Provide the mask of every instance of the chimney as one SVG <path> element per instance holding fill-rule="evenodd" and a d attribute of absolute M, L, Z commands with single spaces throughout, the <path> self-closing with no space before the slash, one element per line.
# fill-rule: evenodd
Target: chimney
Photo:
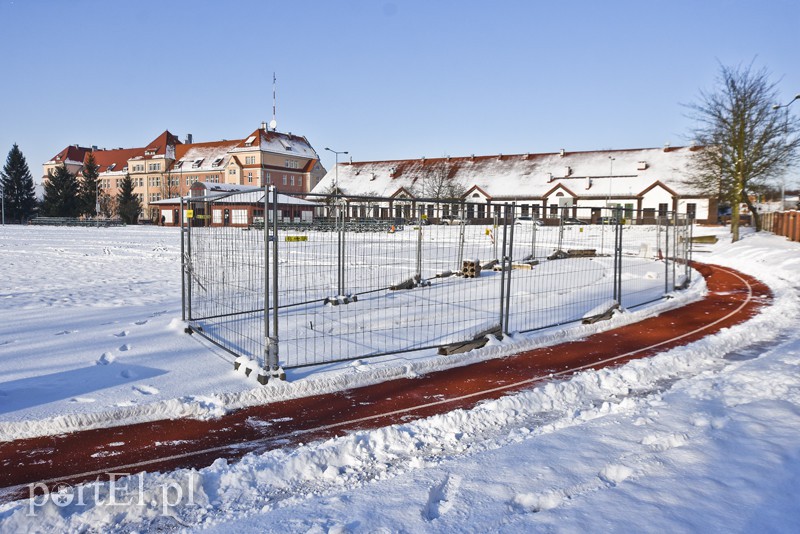
<path fill-rule="evenodd" d="M 262 121 L 261 125 L 261 129 L 266 132 L 267 130 L 267 123 L 263 121 Z"/>
<path fill-rule="evenodd" d="M 98 150 L 98 146 L 96 145 L 92 145 L 92 150 L 93 152 Z"/>
<path fill-rule="evenodd" d="M 560 149 L 559 154 L 560 157 L 565 157 L 566 153 L 564 148 Z"/>
<path fill-rule="evenodd" d="M 186 136 L 185 143 L 188 144 L 192 144 L 193 140 L 193 137 L 191 133 L 188 133 Z"/>

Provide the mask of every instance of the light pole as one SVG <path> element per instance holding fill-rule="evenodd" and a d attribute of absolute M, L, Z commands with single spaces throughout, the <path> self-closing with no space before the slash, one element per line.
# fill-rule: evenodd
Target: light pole
<path fill-rule="evenodd" d="M 773 110 L 777 110 L 781 108 L 787 108 L 793 103 L 797 100 L 800 100 L 800 94 L 796 94 L 793 99 L 788 102 L 788 103 L 783 105 L 777 104 L 773 105 L 772 108 Z"/>
<path fill-rule="evenodd" d="M 4 204 L 5 196 L 5 185 L 0 182 L 0 202 L 2 202 L 2 224 L 4 227 L 5 223 L 5 202 Z"/>
<path fill-rule="evenodd" d="M 609 191 L 607 201 L 607 208 L 610 204 L 610 197 L 612 188 L 613 170 L 613 162 L 615 161 L 615 157 L 609 156 L 610 167 L 609 184 Z"/>
<path fill-rule="evenodd" d="M 335 201 L 334 206 L 338 229 L 338 295 L 342 297 L 345 293 L 344 287 L 345 285 L 345 271 L 344 267 L 345 257 L 345 240 L 344 223 L 346 216 L 345 210 L 340 210 Z M 335 153 L 336 158 L 335 167 L 334 195 L 338 196 L 338 158 L 339 154 L 348 154 L 348 151 L 336 151 L 325 146 L 325 150 Z"/>
<path fill-rule="evenodd" d="M 800 94 L 796 94 L 793 99 L 786 104 L 782 105 L 778 104 L 773 105 L 772 108 L 774 110 L 778 110 L 782 108 L 787 108 L 796 101 L 800 99 Z M 783 212 L 785 208 L 785 177 L 782 182 L 781 193 L 781 204 L 780 211 Z"/>
<path fill-rule="evenodd" d="M 349 151 L 340 151 L 332 150 L 331 148 L 325 147 L 325 150 L 329 151 L 335 154 L 335 173 L 334 190 L 338 189 L 338 156 L 341 154 L 349 154 Z"/>

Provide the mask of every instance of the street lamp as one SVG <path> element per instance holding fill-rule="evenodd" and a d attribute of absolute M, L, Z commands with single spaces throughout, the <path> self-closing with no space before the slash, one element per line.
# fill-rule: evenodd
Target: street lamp
<path fill-rule="evenodd" d="M 615 158 L 611 156 L 608 156 L 610 164 L 609 186 L 609 191 L 607 201 L 607 207 L 610 203 L 610 197 L 612 188 L 613 168 L 613 163 L 615 160 Z"/>
<path fill-rule="evenodd" d="M 786 104 L 782 105 L 778 104 L 773 105 L 772 108 L 774 110 L 778 110 L 782 108 L 788 108 L 791 104 L 800 99 L 800 94 L 796 94 L 793 99 Z M 781 195 L 781 206 L 780 210 L 783 211 L 785 208 L 785 177 L 782 182 Z"/>
<path fill-rule="evenodd" d="M 2 204 L 2 224 L 4 227 L 5 223 L 5 202 L 4 204 L 5 196 L 5 186 L 1 181 L 0 184 L 0 196 Z"/>
<path fill-rule="evenodd" d="M 335 164 L 335 175 L 334 190 L 338 189 L 338 156 L 341 154 L 349 154 L 349 151 L 340 151 L 332 150 L 331 148 L 325 147 L 325 150 L 329 151 L 335 154 L 336 163 Z"/>
<path fill-rule="evenodd" d="M 772 110 L 777 110 L 781 108 L 786 108 L 790 106 L 791 104 L 797 100 L 800 100 L 800 94 L 796 94 L 793 99 L 786 104 L 782 105 L 776 104 L 772 106 Z"/>

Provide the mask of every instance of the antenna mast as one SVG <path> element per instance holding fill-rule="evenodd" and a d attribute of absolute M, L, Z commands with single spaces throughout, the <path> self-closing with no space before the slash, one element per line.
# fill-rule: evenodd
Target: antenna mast
<path fill-rule="evenodd" d="M 273 114 L 272 119 L 270 123 L 270 127 L 274 132 L 277 128 L 276 113 L 276 76 L 274 71 L 273 73 Z"/>

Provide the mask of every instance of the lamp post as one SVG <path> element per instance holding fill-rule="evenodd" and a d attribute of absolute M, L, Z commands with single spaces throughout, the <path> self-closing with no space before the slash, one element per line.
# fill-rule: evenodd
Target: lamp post
<path fill-rule="evenodd" d="M 5 185 L 0 182 L 0 202 L 2 202 L 2 224 L 4 227 L 5 223 L 5 202 L 4 204 L 5 196 Z"/>
<path fill-rule="evenodd" d="M 332 150 L 331 148 L 325 147 L 325 150 L 329 151 L 335 154 L 335 175 L 334 188 L 338 190 L 338 156 L 341 154 L 349 154 L 349 151 L 340 151 Z"/>
<path fill-rule="evenodd" d="M 615 161 L 615 157 L 609 156 L 610 167 L 609 184 L 609 191 L 607 201 L 607 207 L 609 206 L 610 202 L 610 197 L 612 188 L 613 170 L 613 162 Z"/>
<path fill-rule="evenodd" d="M 339 216 L 340 212 L 335 202 L 334 209 L 336 213 L 337 221 L 337 225 L 339 229 L 338 234 L 338 295 L 342 297 L 345 293 L 345 271 L 344 267 L 345 257 L 345 243 L 344 222 L 346 217 L 345 213 L 341 212 L 341 220 Z M 348 151 L 336 151 L 325 146 L 325 150 L 335 153 L 336 158 L 335 167 L 334 195 L 338 195 L 338 158 L 339 154 L 348 154 Z"/>
<path fill-rule="evenodd" d="M 777 104 L 773 105 L 772 108 L 773 110 L 777 110 L 781 108 L 787 108 L 793 103 L 797 100 L 800 100 L 800 94 L 796 94 L 793 99 L 788 102 L 788 103 L 783 105 Z"/>
<path fill-rule="evenodd" d="M 796 94 L 792 100 L 787 103 L 782 105 L 778 104 L 773 105 L 772 108 L 774 110 L 778 110 L 782 108 L 787 108 L 796 101 L 800 99 L 800 94 Z M 781 204 L 780 211 L 783 212 L 785 208 L 785 177 L 782 182 L 781 193 Z"/>

